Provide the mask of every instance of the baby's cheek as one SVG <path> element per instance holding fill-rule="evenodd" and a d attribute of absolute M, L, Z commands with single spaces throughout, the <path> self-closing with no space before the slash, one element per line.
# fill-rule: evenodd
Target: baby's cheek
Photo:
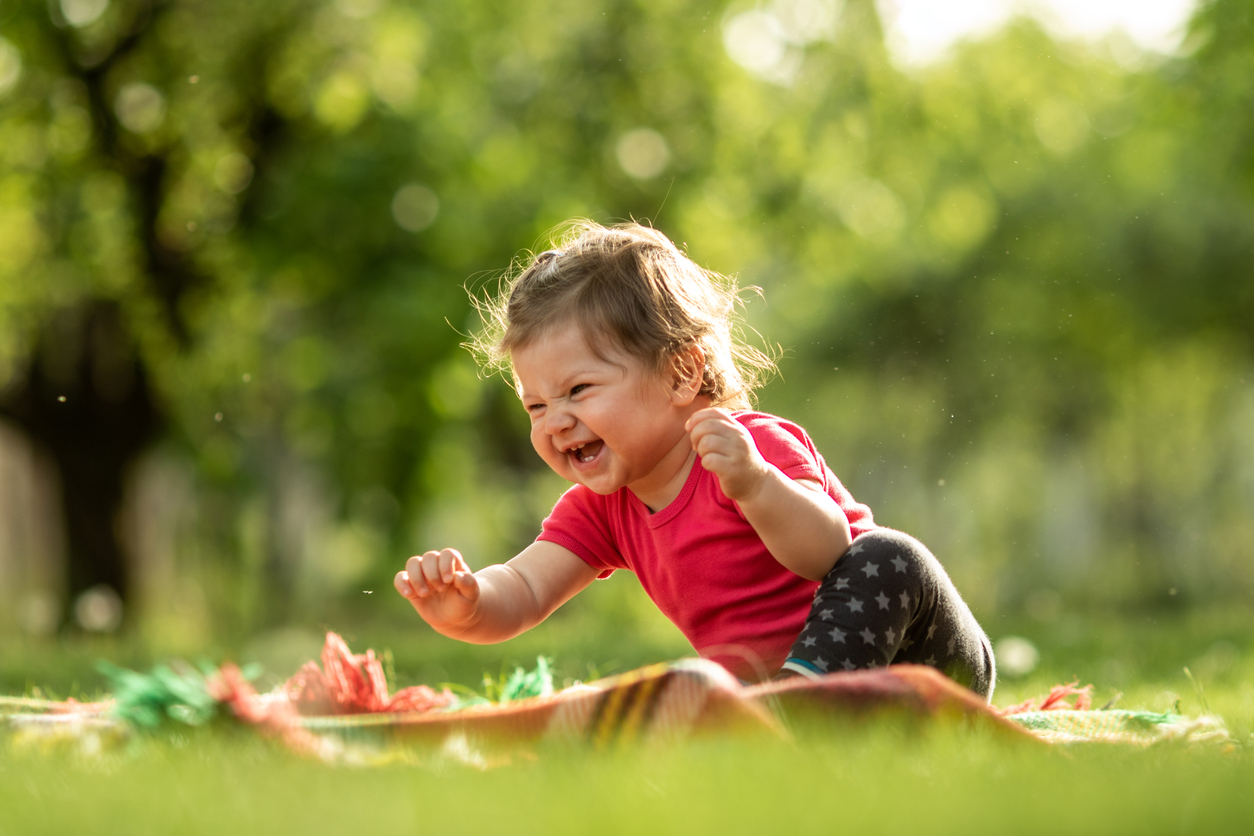
<path fill-rule="evenodd" d="M 530 438 L 533 448 L 538 456 L 552 469 L 560 474 L 560 469 L 564 463 L 565 457 L 555 449 L 552 440 L 542 427 L 537 427 L 532 430 Z"/>

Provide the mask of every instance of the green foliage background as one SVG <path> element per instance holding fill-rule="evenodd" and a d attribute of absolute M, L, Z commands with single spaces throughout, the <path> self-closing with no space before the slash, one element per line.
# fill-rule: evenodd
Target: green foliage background
<path fill-rule="evenodd" d="M 1181 608 L 1254 593 L 1254 195 L 1253 14 L 1241 0 L 1203 2 L 1179 55 L 1128 57 L 1109 45 L 1061 41 L 1024 19 L 929 66 L 904 71 L 890 60 L 872 3 L 846 0 L 828 31 L 793 38 L 774 80 L 733 63 L 724 47 L 724 26 L 748 7 L 669 0 L 538 0 L 522 4 L 404 0 L 114 1 L 82 25 L 90 1 L 0 0 L 0 387 L 17 388 L 73 312 L 92 299 L 115 304 L 166 421 L 160 439 L 134 462 L 126 513 L 138 579 L 135 628 L 176 644 L 292 623 L 317 626 L 413 620 L 389 580 L 409 553 L 453 544 L 476 566 L 506 559 L 531 539 L 562 487 L 528 448 L 523 414 L 503 381 L 481 378 L 460 343 L 477 322 L 464 287 L 482 293 L 522 250 L 544 247 L 547 232 L 571 217 L 650 219 L 701 263 L 763 290 L 747 299 L 748 323 L 782 351 L 781 377 L 761 392 L 761 405 L 806 425 L 838 476 L 881 520 L 931 544 L 982 618 L 1014 612 L 1049 622 L 1072 610 Z M 615 579 L 572 604 L 647 635 L 657 618 L 628 579 Z M 0 596 L 17 602 L 31 584 L 19 576 Z M 651 163 L 628 175 L 632 146 Z"/>

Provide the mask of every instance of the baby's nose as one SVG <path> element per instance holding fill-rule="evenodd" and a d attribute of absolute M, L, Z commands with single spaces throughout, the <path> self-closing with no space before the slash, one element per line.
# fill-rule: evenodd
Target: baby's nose
<path fill-rule="evenodd" d="M 566 410 L 559 408 L 550 408 L 547 413 L 545 426 L 546 430 L 550 435 L 556 435 L 573 427 L 575 423 L 574 415 L 569 414 Z"/>

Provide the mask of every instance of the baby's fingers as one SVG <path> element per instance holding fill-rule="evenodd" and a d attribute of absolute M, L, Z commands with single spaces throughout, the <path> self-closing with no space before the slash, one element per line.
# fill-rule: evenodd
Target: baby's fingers
<path fill-rule="evenodd" d="M 441 552 L 425 552 L 420 559 L 421 572 L 423 580 L 430 589 L 435 592 L 442 592 L 449 583 L 444 578 L 443 564 L 446 562 L 448 549 Z"/>
<path fill-rule="evenodd" d="M 394 586 L 399 593 L 405 598 L 410 599 L 417 597 L 417 592 L 411 585 L 408 572 L 403 570 L 396 574 L 394 581 Z"/>
<path fill-rule="evenodd" d="M 717 453 L 730 454 L 735 448 L 738 440 L 733 436 L 716 432 L 710 432 L 699 434 L 693 433 L 693 446 L 698 455 L 704 456 L 711 453 Z"/>
<path fill-rule="evenodd" d="M 406 568 L 398 576 L 408 587 L 408 594 L 402 589 L 402 594 L 409 598 L 416 598 L 425 597 L 429 591 L 421 569 L 421 557 L 415 556 L 406 560 Z"/>
<path fill-rule="evenodd" d="M 442 585 L 437 583 L 439 575 L 438 570 L 438 553 L 428 552 L 423 555 L 410 557 L 406 563 L 406 568 L 398 577 L 403 576 L 414 594 L 405 596 L 411 598 L 417 597 L 421 598 L 425 597 L 431 592 L 433 587 L 437 589 Z"/>
<path fill-rule="evenodd" d="M 454 572 L 452 581 L 453 585 L 457 591 L 471 602 L 477 601 L 480 593 L 478 580 L 474 574 L 467 570 Z"/>
<path fill-rule="evenodd" d="M 438 556 L 439 579 L 445 584 L 453 583 L 455 572 L 468 570 L 467 566 L 457 551 L 453 549 L 443 549 Z"/>
<path fill-rule="evenodd" d="M 731 425 L 735 420 L 727 409 L 714 407 L 708 407 L 691 414 L 686 423 L 686 430 L 691 431 L 703 423 L 724 424 Z"/>

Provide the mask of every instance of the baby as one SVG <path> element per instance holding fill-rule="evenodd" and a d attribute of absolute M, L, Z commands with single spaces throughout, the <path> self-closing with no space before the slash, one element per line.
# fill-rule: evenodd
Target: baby
<path fill-rule="evenodd" d="M 509 561 L 474 572 L 452 548 L 410 557 L 394 584 L 435 631 L 474 644 L 504 641 L 538 624 L 591 582 L 622 568 L 636 573 L 647 594 L 699 651 L 747 681 L 779 675 L 812 675 L 908 662 L 934 666 L 988 699 L 996 678 L 989 641 L 936 558 L 918 540 L 875 524 L 870 509 L 856 501 L 830 470 L 804 430 L 789 421 L 750 409 L 750 394 L 772 362 L 735 338 L 736 288 L 731 281 L 701 269 L 659 232 L 633 223 L 607 228 L 586 221 L 559 248 L 539 254 L 489 307 L 484 343 L 496 363 L 510 370 L 530 421 L 532 446 L 549 467 L 574 485 L 559 499 L 537 539 Z"/>

